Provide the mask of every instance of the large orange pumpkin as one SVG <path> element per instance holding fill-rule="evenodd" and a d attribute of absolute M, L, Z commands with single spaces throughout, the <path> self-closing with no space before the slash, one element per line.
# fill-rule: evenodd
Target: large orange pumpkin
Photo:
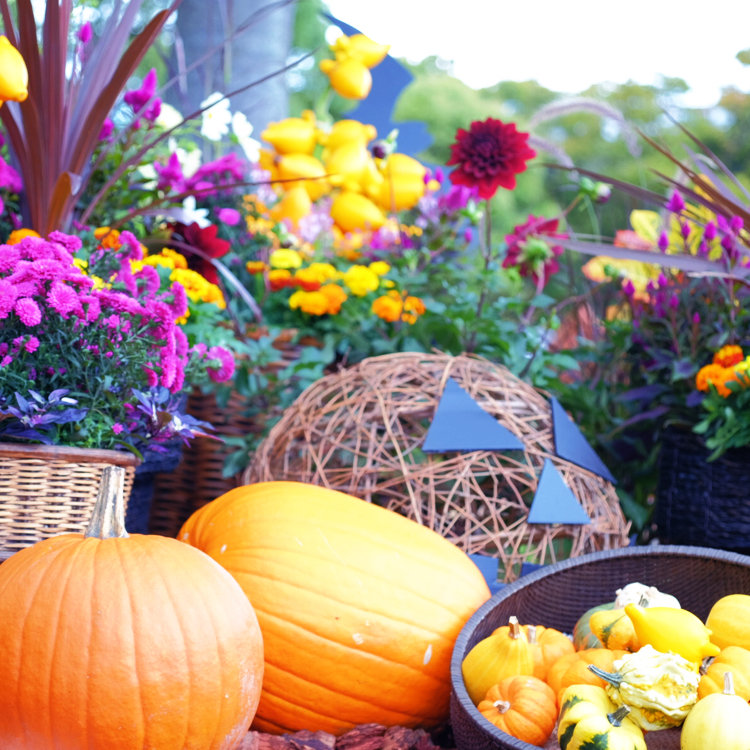
<path fill-rule="evenodd" d="M 253 604 L 263 633 L 266 659 L 263 688 L 254 728 L 276 733 L 308 729 L 339 734 L 361 723 L 414 726 L 433 726 L 447 720 L 450 690 L 450 660 L 455 639 L 466 620 L 490 595 L 480 570 L 463 551 L 433 531 L 394 512 L 334 490 L 303 483 L 277 481 L 238 487 L 195 512 L 182 527 L 178 537 L 211 555 L 235 576 Z"/>
<path fill-rule="evenodd" d="M 65 534 L 38 543 L 15 554 L 0 566 L 0 747 L 20 750 L 79 750 L 83 748 L 175 750 L 229 750 L 236 747 L 250 726 L 259 698 L 263 667 L 262 640 L 254 611 L 236 581 L 212 559 L 196 550 L 167 537 L 125 534 L 121 501 L 116 511 L 111 507 L 122 488 L 122 468 L 106 477 L 87 535 Z"/>

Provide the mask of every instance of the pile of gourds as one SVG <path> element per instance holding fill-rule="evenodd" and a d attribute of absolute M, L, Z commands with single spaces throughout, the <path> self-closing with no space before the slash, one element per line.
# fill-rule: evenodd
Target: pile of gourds
<path fill-rule="evenodd" d="M 155 535 L 128 535 L 123 525 L 122 468 L 108 470 L 88 532 L 55 536 L 18 552 L 0 566 L 0 748 L 19 750 L 139 750 L 234 750 L 250 727 L 272 733 L 324 730 L 338 735 L 362 723 L 430 727 L 447 722 L 450 690 L 450 661 L 455 640 L 466 621 L 491 595 L 482 573 L 465 553 L 437 533 L 401 515 L 340 492 L 296 482 L 269 482 L 238 488 L 203 507 L 187 521 L 177 540 Z"/>
<path fill-rule="evenodd" d="M 521 625 L 515 617 L 470 648 L 461 665 L 466 690 L 482 715 L 499 729 L 531 745 L 544 746 L 556 730 L 560 750 L 583 750 L 587 748 L 646 750 L 645 733 L 681 726 L 681 750 L 705 750 L 711 746 L 725 750 L 749 749 L 750 693 L 750 596 L 743 594 L 726 595 L 715 602 L 705 623 L 680 605 L 676 598 L 640 583 L 631 583 L 616 592 L 615 599 L 586 611 L 577 622 L 571 637 L 550 627 Z"/>

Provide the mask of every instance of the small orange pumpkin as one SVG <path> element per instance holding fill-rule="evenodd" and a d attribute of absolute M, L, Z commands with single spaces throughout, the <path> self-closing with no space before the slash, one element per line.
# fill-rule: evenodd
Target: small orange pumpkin
<path fill-rule="evenodd" d="M 724 672 L 731 672 L 733 677 L 733 686 L 735 694 L 750 702 L 750 650 L 737 646 L 728 646 L 721 651 L 711 662 L 701 677 L 698 687 L 698 698 L 700 699 L 712 693 L 722 693 L 725 686 Z"/>
<path fill-rule="evenodd" d="M 533 676 L 510 676 L 494 685 L 488 690 L 484 699 L 478 703 L 478 711 L 494 725 L 504 732 L 533 745 L 541 746 L 545 744 L 552 733 L 557 719 L 556 697 L 552 689 L 543 681 Z"/>
<path fill-rule="evenodd" d="M 560 631 L 550 627 L 527 625 L 525 629 L 534 662 L 534 676 L 545 681 L 550 668 L 562 655 L 575 653 L 575 648 L 571 639 Z"/>
<path fill-rule="evenodd" d="M 105 469 L 104 482 L 86 534 L 62 534 L 21 550 L 0 565 L 0 747 L 22 750 L 54 750 L 158 748 L 162 750 L 229 750 L 236 747 L 248 729 L 259 701 L 263 671 L 262 639 L 255 613 L 237 582 L 206 555 L 169 537 L 125 533 L 122 499 L 123 469 Z"/>
<path fill-rule="evenodd" d="M 546 680 L 559 699 L 564 689 L 571 685 L 578 684 L 587 684 L 605 687 L 605 681 L 591 672 L 587 667 L 590 663 L 605 671 L 614 671 L 614 661 L 623 657 L 627 652 L 623 650 L 615 650 L 594 647 L 561 656 L 550 668 Z"/>

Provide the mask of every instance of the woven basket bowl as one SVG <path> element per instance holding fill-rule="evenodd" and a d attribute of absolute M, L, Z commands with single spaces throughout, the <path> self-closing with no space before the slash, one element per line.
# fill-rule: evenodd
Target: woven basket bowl
<path fill-rule="evenodd" d="M 730 552 L 700 547 L 668 545 L 654 545 L 596 552 L 558 562 L 529 574 L 506 586 L 489 600 L 469 619 L 457 638 L 451 662 L 451 721 L 457 750 L 536 750 L 535 746 L 517 739 L 499 730 L 482 716 L 473 704 L 464 686 L 461 669 L 463 659 L 472 647 L 496 628 L 507 624 L 510 616 L 515 614 L 522 624 L 539 624 L 570 633 L 581 614 L 591 607 L 614 599 L 616 590 L 626 584 L 635 581 L 654 586 L 677 597 L 683 607 L 705 620 L 714 602 L 721 597 L 733 593 L 750 593 L 750 557 Z M 647 733 L 648 748 L 679 748 L 679 731 L 667 730 Z"/>
<path fill-rule="evenodd" d="M 121 466 L 126 470 L 123 492 L 126 511 L 133 484 L 136 466 L 140 462 L 134 454 L 121 451 L 75 448 L 58 446 L 0 443 L 0 563 L 21 549 L 58 534 L 72 532 L 82 533 L 86 530 L 98 493 L 104 468 L 113 465 Z"/>

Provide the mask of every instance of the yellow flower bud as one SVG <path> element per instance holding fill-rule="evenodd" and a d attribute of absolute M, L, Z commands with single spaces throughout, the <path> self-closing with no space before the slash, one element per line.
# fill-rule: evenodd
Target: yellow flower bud
<path fill-rule="evenodd" d="M 24 102 L 28 95 L 28 73 L 26 65 L 19 51 L 9 41 L 3 34 L 0 38 L 0 102 L 9 100 Z"/>
<path fill-rule="evenodd" d="M 295 228 L 301 218 L 309 214 L 312 208 L 312 202 L 308 192 L 303 184 L 295 184 L 294 186 L 287 189 L 282 198 L 270 211 L 271 217 L 276 221 L 281 221 L 287 219 Z"/>
<path fill-rule="evenodd" d="M 357 59 L 361 62 L 368 68 L 372 68 L 379 64 L 386 56 L 390 48 L 390 45 L 382 45 L 375 42 L 363 34 L 359 33 L 349 37 L 343 36 L 339 37 L 330 47 L 338 59 L 348 57 L 352 57 Z"/>
<path fill-rule="evenodd" d="M 377 131 L 375 126 L 350 119 L 344 119 L 336 122 L 332 125 L 330 131 L 322 137 L 321 141 L 328 150 L 332 151 L 345 144 L 355 143 L 365 145 L 377 137 Z"/>
<path fill-rule="evenodd" d="M 362 62 L 355 58 L 347 58 L 339 61 L 329 60 L 322 60 L 319 67 L 329 78 L 330 83 L 335 92 L 345 98 L 362 100 L 366 98 L 370 92 L 372 85 L 372 76 L 369 70 Z"/>
<path fill-rule="evenodd" d="M 303 117 L 290 117 L 278 122 L 270 123 L 261 134 L 262 139 L 271 144 L 278 154 L 302 153 L 311 155 L 317 143 L 315 119 L 306 112 Z"/>
<path fill-rule="evenodd" d="M 289 189 L 299 184 L 303 186 L 313 202 L 328 192 L 328 185 L 325 179 L 326 169 L 321 161 L 312 155 L 300 153 L 280 155 L 276 160 L 277 178 L 281 180 L 303 180 L 299 182 L 281 184 L 282 189 Z"/>
<path fill-rule="evenodd" d="M 330 211 L 331 217 L 337 226 L 344 232 L 351 232 L 357 229 L 377 229 L 382 226 L 385 221 L 385 217 L 382 211 L 373 202 L 363 195 L 350 191 L 341 191 L 333 200 Z"/>

